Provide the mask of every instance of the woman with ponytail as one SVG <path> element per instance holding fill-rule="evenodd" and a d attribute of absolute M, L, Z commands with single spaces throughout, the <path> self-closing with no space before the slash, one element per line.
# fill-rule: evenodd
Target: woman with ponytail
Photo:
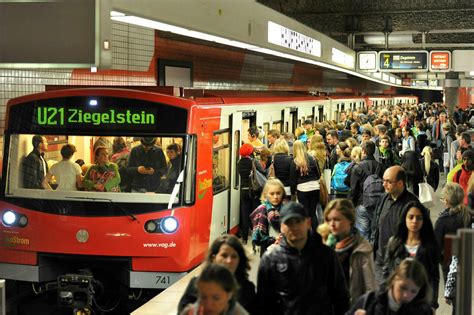
<path fill-rule="evenodd" d="M 439 167 L 437 163 L 436 163 L 432 160 L 433 150 L 430 146 L 425 146 L 421 154 L 424 157 L 421 159 L 421 163 L 423 174 L 425 177 L 428 184 L 433 187 L 434 191 L 436 191 L 439 184 Z"/>

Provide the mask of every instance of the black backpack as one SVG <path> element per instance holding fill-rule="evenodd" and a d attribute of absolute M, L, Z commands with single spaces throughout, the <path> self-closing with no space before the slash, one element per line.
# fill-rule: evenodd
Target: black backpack
<path fill-rule="evenodd" d="M 362 187 L 363 187 L 362 191 L 363 195 L 362 204 L 365 208 L 369 209 L 374 209 L 378 201 L 385 192 L 383 185 L 383 180 L 380 176 L 381 171 L 382 167 L 380 163 L 377 162 L 376 172 L 373 175 L 368 169 L 361 165 L 359 165 L 363 171 L 367 176 L 363 183 Z"/>

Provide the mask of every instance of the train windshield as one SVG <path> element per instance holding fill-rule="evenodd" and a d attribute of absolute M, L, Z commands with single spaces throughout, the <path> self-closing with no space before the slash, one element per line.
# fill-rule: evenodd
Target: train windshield
<path fill-rule="evenodd" d="M 179 176 L 184 168 L 183 149 L 185 137 L 159 137 L 105 136 L 12 134 L 9 141 L 8 172 L 5 192 L 7 197 L 58 200 L 75 200 L 138 203 L 159 203 L 166 204 L 179 202 L 180 193 L 172 195 L 173 189 L 176 185 L 180 186 Z"/>
<path fill-rule="evenodd" d="M 5 143 L 5 156 L 8 162 L 4 171 L 5 196 L 14 204 L 39 211 L 76 215 L 121 215 L 125 213 L 138 214 L 193 203 L 195 136 L 186 134 L 188 113 L 186 109 L 157 101 L 115 96 L 77 96 L 73 90 L 69 96 L 34 100 L 9 106 Z"/>

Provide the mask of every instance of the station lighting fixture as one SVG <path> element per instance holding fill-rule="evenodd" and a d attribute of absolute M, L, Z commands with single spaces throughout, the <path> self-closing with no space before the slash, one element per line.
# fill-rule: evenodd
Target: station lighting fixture
<path fill-rule="evenodd" d="M 8 210 L 2 213 L 2 222 L 4 226 L 11 227 L 15 226 L 24 227 L 28 224 L 28 219 L 25 215 L 19 214 L 11 210 Z"/>
<path fill-rule="evenodd" d="M 342 72 L 361 78 L 383 84 L 397 86 L 388 80 L 383 82 L 379 79 L 362 74 L 356 71 L 340 67 L 314 60 L 258 46 L 224 38 L 222 37 L 188 29 L 181 27 L 153 20 L 131 15 L 127 15 L 121 12 L 115 11 L 111 11 L 111 19 L 117 21 L 172 33 L 202 40 L 215 42 L 221 44 L 253 51 L 260 53 L 288 59 L 308 64 L 310 64 Z M 344 64 L 349 63 L 353 64 L 354 60 L 345 60 L 349 58 L 344 56 Z M 269 21 L 268 23 L 273 23 Z"/>

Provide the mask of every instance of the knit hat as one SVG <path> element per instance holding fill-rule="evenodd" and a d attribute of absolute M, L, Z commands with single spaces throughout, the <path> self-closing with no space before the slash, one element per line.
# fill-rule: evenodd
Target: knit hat
<path fill-rule="evenodd" d="M 254 147 L 250 144 L 246 143 L 241 146 L 239 151 L 240 155 L 240 156 L 245 157 L 249 156 L 253 153 L 254 149 Z"/>

